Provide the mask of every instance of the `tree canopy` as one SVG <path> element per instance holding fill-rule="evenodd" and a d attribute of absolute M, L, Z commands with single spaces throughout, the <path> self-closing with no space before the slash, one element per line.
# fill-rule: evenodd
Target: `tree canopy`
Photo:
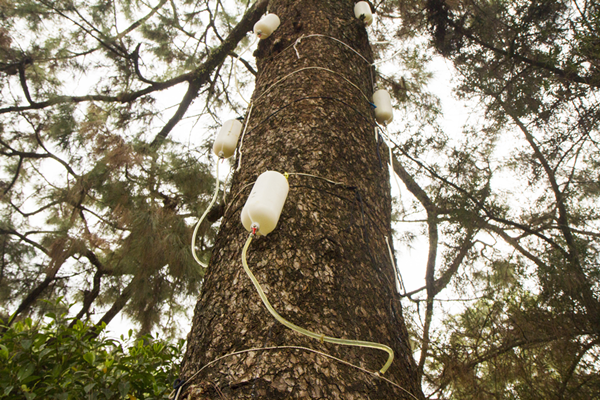
<path fill-rule="evenodd" d="M 1 3 L 0 62 L 2 99 L 0 128 L 3 165 L 2 196 L 2 267 L 1 296 L 4 314 L 20 315 L 45 306 L 35 300 L 65 295 L 80 301 L 79 319 L 98 313 L 106 324 L 123 309 L 148 333 L 154 324 L 170 319 L 185 308 L 181 304 L 198 291 L 203 272 L 194 263 L 189 250 L 190 222 L 206 205 L 214 182 L 205 158 L 207 150 L 202 140 L 164 140 L 183 117 L 197 120 L 202 114 L 213 115 L 228 99 L 221 96 L 229 78 L 221 70 L 237 43 L 244 37 L 256 7 L 237 26 L 244 4 L 227 11 L 220 3 L 184 2 L 177 5 L 163 1 L 151 6 L 142 1 L 125 2 L 18 1 Z M 206 223 L 202 230 L 204 240 L 199 250 L 206 259 L 214 231 Z M 202 95 L 204 103 L 189 111 L 194 98 Z M 170 87 L 180 90 L 168 93 L 171 103 L 159 100 Z M 188 84 L 182 94 L 179 85 Z"/>
<path fill-rule="evenodd" d="M 389 128 L 395 171 L 402 182 L 396 222 L 399 271 L 421 270 L 426 285 L 403 292 L 404 315 L 409 319 L 419 371 L 429 398 L 555 398 L 590 399 L 600 394 L 600 282 L 599 278 L 600 114 L 600 6 L 592 1 L 388 0 L 371 4 L 378 18 L 369 33 L 378 59 L 376 81 L 392 93 L 398 116 Z M 213 130 L 229 115 L 244 113 L 242 94 L 257 72 L 245 33 L 266 9 L 267 1 L 105 0 L 0 0 L 0 158 L 3 164 L 0 179 L 0 311 L 7 322 L 62 309 L 54 300 L 63 295 L 76 302 L 76 318 L 107 324 L 122 310 L 139 324 L 141 333 L 149 333 L 159 322 L 176 332 L 177 315 L 188 310 L 202 283 L 203 272 L 192 260 L 189 245 L 194 218 L 206 208 L 214 185 L 208 142 Z M 428 84 L 428 62 L 444 57 L 454 68 L 455 102 L 464 101 L 474 113 L 459 133 L 442 125 L 443 109 Z M 200 256 L 207 261 L 224 204 L 220 201 L 201 228 Z M 429 241 L 424 265 L 403 265 L 402 253 L 416 236 Z"/>
<path fill-rule="evenodd" d="M 598 227 L 599 184 L 598 85 L 600 77 L 598 53 L 600 16 L 597 3 L 584 1 L 429 1 L 400 9 L 412 26 L 430 34 L 433 49 L 451 61 L 456 71 L 456 95 L 482 107 L 483 117 L 465 127 L 458 141 L 444 143 L 443 162 L 426 162 L 423 152 L 441 153 L 437 148 L 422 151 L 407 141 L 397 147 L 399 173 L 405 173 L 405 182 L 424 182 L 412 191 L 427 213 L 430 245 L 439 247 L 429 255 L 425 302 L 427 310 L 422 332 L 422 347 L 430 358 L 421 357 L 422 372 L 441 397 L 470 398 L 589 398 L 599 395 L 598 367 L 599 313 L 598 282 Z M 442 328 L 429 331 L 435 302 L 441 290 L 450 284 L 456 294 L 469 299 L 460 313 L 443 318 Z"/>

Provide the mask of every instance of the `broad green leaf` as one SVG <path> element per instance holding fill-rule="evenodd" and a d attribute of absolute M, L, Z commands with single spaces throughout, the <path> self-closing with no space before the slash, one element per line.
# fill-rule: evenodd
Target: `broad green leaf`
<path fill-rule="evenodd" d="M 118 386 L 119 393 L 120 393 L 122 397 L 126 397 L 129 392 L 131 385 L 129 382 L 125 381 L 119 381 Z"/>
<path fill-rule="evenodd" d="M 95 387 L 96 383 L 91 383 L 89 384 L 85 386 L 84 385 L 84 389 L 85 393 L 88 393 Z"/>
<path fill-rule="evenodd" d="M 17 374 L 17 379 L 22 382 L 24 380 L 28 377 L 34 372 L 35 368 L 35 367 L 32 363 L 28 363 L 20 368 Z"/>
<path fill-rule="evenodd" d="M 9 355 L 9 351 L 7 347 L 4 345 L 0 344 L 0 359 L 8 360 Z"/>
<path fill-rule="evenodd" d="M 5 396 L 9 395 L 12 391 L 14 387 L 15 386 L 9 385 L 4 388 L 4 394 Z"/>
<path fill-rule="evenodd" d="M 86 352 L 83 357 L 85 361 L 92 365 L 94 364 L 96 357 L 95 353 L 93 352 Z"/>

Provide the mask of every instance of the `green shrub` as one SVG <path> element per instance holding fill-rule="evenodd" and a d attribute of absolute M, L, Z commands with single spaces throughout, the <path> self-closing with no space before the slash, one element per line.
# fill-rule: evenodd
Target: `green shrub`
<path fill-rule="evenodd" d="M 182 352 L 183 344 L 182 340 L 175 345 L 147 336 L 139 340 L 133 340 L 131 330 L 128 337 L 116 340 L 97 335 L 92 325 L 77 320 L 73 327 L 68 326 L 71 321 L 63 316 L 47 315 L 48 321 L 36 324 L 30 319 L 18 322 L 8 328 L 0 321 L 2 332 L 0 339 L 0 399 L 57 399 L 61 400 L 78 399 L 167 399 L 179 371 L 177 363 Z"/>

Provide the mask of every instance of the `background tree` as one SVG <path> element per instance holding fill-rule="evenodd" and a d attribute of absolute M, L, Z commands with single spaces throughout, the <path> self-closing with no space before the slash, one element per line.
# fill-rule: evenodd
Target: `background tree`
<path fill-rule="evenodd" d="M 254 6 L 233 30 L 234 18 L 218 3 L 169 3 L 162 1 L 151 7 L 143 2 L 1 1 L 0 59 L 2 97 L 0 154 L 3 159 L 1 242 L 2 272 L 0 279 L 3 313 L 18 317 L 55 303 L 38 302 L 65 294 L 81 303 L 78 319 L 99 313 L 100 322 L 107 323 L 122 310 L 141 325 L 141 333 L 148 333 L 157 322 L 173 321 L 190 295 L 197 293 L 203 273 L 195 264 L 189 251 L 190 219 L 205 207 L 214 183 L 204 159 L 204 148 L 164 140 L 203 90 L 206 103 L 194 112 L 212 113 L 228 78 L 218 71 L 259 14 Z M 171 105 L 156 101 L 166 90 L 187 84 L 183 93 L 171 92 L 178 110 L 173 113 Z M 206 260 L 214 232 L 205 223 L 199 251 Z M 228 30 L 228 35 L 222 38 L 218 29 Z"/>
<path fill-rule="evenodd" d="M 398 9 L 411 28 L 431 32 L 433 47 L 452 62 L 457 72 L 457 96 L 482 106 L 485 118 L 466 126 L 459 141 L 442 142 L 443 149 L 433 150 L 443 161 L 428 162 L 420 143 L 424 134 L 396 146 L 396 170 L 427 214 L 430 247 L 425 287 L 406 296 L 426 304 L 421 333 L 421 354 L 419 369 L 432 389 L 432 398 L 596 398 L 600 392 L 598 377 L 599 334 L 598 261 L 598 103 L 598 58 L 599 8 L 593 1 L 526 1 L 520 2 L 430 1 L 400 3 Z M 443 318 L 441 329 L 431 329 L 435 303 L 443 298 L 439 292 L 452 283 L 454 293 L 470 299 L 459 314 Z M 440 244 L 448 250 L 441 261 L 438 257 Z"/>

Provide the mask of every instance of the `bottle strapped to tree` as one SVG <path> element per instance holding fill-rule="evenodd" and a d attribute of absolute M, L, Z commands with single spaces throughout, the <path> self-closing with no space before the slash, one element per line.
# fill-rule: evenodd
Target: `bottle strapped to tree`
<path fill-rule="evenodd" d="M 261 40 L 267 38 L 278 28 L 280 24 L 280 20 L 278 16 L 274 14 L 269 14 L 265 16 L 254 25 L 254 32 Z"/>
<path fill-rule="evenodd" d="M 242 211 L 241 216 L 242 223 L 246 230 L 251 231 L 255 230 L 259 235 L 266 235 L 275 229 L 282 211 L 289 189 L 288 181 L 283 174 L 275 171 L 266 171 L 260 175 L 255 183 Z"/>

